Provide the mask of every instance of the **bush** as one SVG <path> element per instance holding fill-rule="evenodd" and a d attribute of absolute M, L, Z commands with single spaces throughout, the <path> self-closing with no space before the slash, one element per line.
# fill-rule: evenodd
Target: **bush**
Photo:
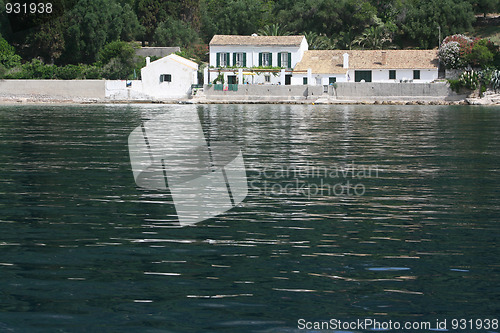
<path fill-rule="evenodd" d="M 443 43 L 438 52 L 438 56 L 440 60 L 446 67 L 446 68 L 450 68 L 454 69 L 463 67 L 464 65 L 460 57 L 460 48 L 459 43 L 455 41 L 452 41 L 447 43 Z"/>
<path fill-rule="evenodd" d="M 438 54 L 440 61 L 448 68 L 454 68 L 479 67 L 496 66 L 500 56 L 497 45 L 486 39 L 472 39 L 464 35 L 458 34 L 446 37 L 440 47 Z"/>
<path fill-rule="evenodd" d="M 478 73 L 472 70 L 471 71 L 467 71 L 461 74 L 459 80 L 462 86 L 468 89 L 473 90 L 477 89 L 479 85 L 479 78 Z"/>
<path fill-rule="evenodd" d="M 101 51 L 99 51 L 98 56 L 98 62 L 104 65 L 108 64 L 112 59 L 117 58 L 122 59 L 120 60 L 126 61 L 130 59 L 134 60 L 133 59 L 135 55 L 135 51 L 133 47 L 129 43 L 121 41 L 113 41 L 103 47 Z"/>
<path fill-rule="evenodd" d="M 102 77 L 102 69 L 97 66 L 93 65 L 88 65 L 86 66 L 85 66 L 83 71 L 82 73 L 84 78 L 87 79 L 101 79 Z"/>
<path fill-rule="evenodd" d="M 462 87 L 462 85 L 459 79 L 448 79 L 448 84 L 449 82 L 450 88 L 451 90 L 457 93 L 459 93 L 459 92 Z"/>
<path fill-rule="evenodd" d="M 500 70 L 496 70 L 492 75 L 491 82 L 490 80 L 493 89 L 497 90 L 500 89 Z"/>
<path fill-rule="evenodd" d="M 131 78 L 138 59 L 135 55 L 135 50 L 131 45 L 125 42 L 115 41 L 106 45 L 99 53 L 98 59 L 99 59 L 98 65 L 102 66 L 101 76 L 107 79 L 124 79 Z"/>
<path fill-rule="evenodd" d="M 53 79 L 54 77 L 55 71 L 57 67 L 53 65 L 47 65 L 38 59 L 34 59 L 30 62 L 22 65 L 20 73 L 17 74 L 21 76 L 15 78 L 34 79 Z"/>
<path fill-rule="evenodd" d="M 73 65 L 69 64 L 69 65 L 58 67 L 57 68 L 55 72 L 55 78 L 65 80 L 79 79 L 83 78 L 83 69 L 81 65 Z"/>
<path fill-rule="evenodd" d="M 477 41 L 473 44 L 472 48 L 464 57 L 465 61 L 472 66 L 479 66 L 483 67 L 487 65 L 492 63 L 494 58 L 494 54 L 490 50 L 488 47 L 488 43 L 489 41 L 485 39 L 482 39 Z"/>
<path fill-rule="evenodd" d="M 0 36 L 0 65 L 2 65 L 5 69 L 9 69 L 20 65 L 21 58 L 20 56 L 15 54 L 15 50 L 13 46 L 12 46 L 4 39 Z"/>

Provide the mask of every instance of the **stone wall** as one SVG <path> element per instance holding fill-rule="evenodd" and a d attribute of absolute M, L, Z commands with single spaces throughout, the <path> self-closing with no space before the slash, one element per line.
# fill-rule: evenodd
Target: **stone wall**
<path fill-rule="evenodd" d="M 93 99 L 105 99 L 105 80 L 0 80 L 0 96 L 23 96 L 40 97 L 63 98 L 76 99 L 74 98 Z"/>
<path fill-rule="evenodd" d="M 455 101 L 464 99 L 465 95 L 458 95 L 450 89 L 446 82 L 428 83 L 388 83 L 372 82 L 370 83 L 337 83 L 337 88 L 329 87 L 329 95 L 341 100 L 420 100 L 425 101 L 438 100 Z"/>
<path fill-rule="evenodd" d="M 207 99 L 212 100 L 223 100 L 246 101 L 250 100 L 257 101 L 274 101 L 281 100 L 290 101 L 297 100 L 318 99 L 323 93 L 323 86 L 291 85 L 238 85 L 238 91 L 226 91 L 214 90 L 214 85 L 204 85 L 204 92 Z"/>
<path fill-rule="evenodd" d="M 457 94 L 451 90 L 446 82 L 432 83 L 382 83 L 378 82 L 366 83 L 341 82 L 336 84 L 336 89 L 333 85 L 328 86 L 294 85 L 287 86 L 277 85 L 238 85 L 238 91 L 226 91 L 214 90 L 214 85 L 205 85 L 204 90 L 206 99 L 212 101 L 274 101 L 315 100 L 320 98 L 325 99 L 343 101 L 402 101 L 406 100 L 411 101 L 454 101 L 463 100 L 466 96 Z"/>

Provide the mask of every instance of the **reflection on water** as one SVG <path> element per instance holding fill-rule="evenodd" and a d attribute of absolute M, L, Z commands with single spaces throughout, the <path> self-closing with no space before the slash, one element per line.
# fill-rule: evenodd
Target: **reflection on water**
<path fill-rule="evenodd" d="M 414 320 L 456 318 L 489 318 L 499 315 L 499 251 L 497 247 L 500 210 L 500 113 L 498 108 L 409 106 L 245 106 L 233 105 L 189 106 L 21 106 L 0 108 L 0 331 L 27 331 L 214 332 L 296 332 L 298 318 L 315 321 L 334 319 L 351 320 L 370 317 L 382 320 Z M 250 188 L 247 198 L 238 207 L 194 227 L 177 228 L 176 211 L 169 193 L 136 187 L 128 159 L 127 136 L 141 122 L 175 110 L 198 111 L 207 141 L 233 141 L 243 148 Z M 365 191 L 357 196 L 338 192 L 347 185 L 362 185 Z M 371 167 L 378 173 L 359 175 L 344 171 Z M 328 173 L 305 173 L 315 168 Z M 327 189 L 339 184 L 336 192 Z"/>

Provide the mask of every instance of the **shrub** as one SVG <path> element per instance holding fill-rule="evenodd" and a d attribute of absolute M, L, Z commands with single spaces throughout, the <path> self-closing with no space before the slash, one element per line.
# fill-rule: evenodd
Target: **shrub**
<path fill-rule="evenodd" d="M 485 69 L 478 71 L 478 75 L 480 84 L 485 87 L 489 86 L 492 80 L 493 75 L 495 71 L 493 68 L 485 68 Z"/>
<path fill-rule="evenodd" d="M 497 90 L 500 89 L 500 70 L 496 70 L 492 75 L 491 82 L 490 80 L 493 89 Z"/>
<path fill-rule="evenodd" d="M 129 43 L 121 41 L 113 41 L 103 47 L 101 51 L 99 51 L 98 57 L 98 61 L 103 65 L 108 64 L 112 59 L 117 58 L 122 59 L 120 60 L 126 61 L 130 59 L 133 60 L 135 53 L 134 49 Z"/>
<path fill-rule="evenodd" d="M 21 77 L 18 78 L 31 79 L 50 79 L 54 78 L 54 73 L 57 67 L 53 65 L 46 65 L 41 61 L 37 59 L 33 59 L 32 61 L 23 65 L 20 73 L 19 74 Z"/>
<path fill-rule="evenodd" d="M 462 86 L 468 89 L 473 90 L 477 89 L 479 85 L 479 80 L 478 73 L 472 70 L 471 71 L 467 71 L 461 74 L 459 80 Z"/>
<path fill-rule="evenodd" d="M 485 66 L 493 62 L 494 56 L 493 52 L 491 52 L 488 46 L 489 41 L 485 39 L 481 39 L 476 41 L 473 45 L 470 51 L 464 57 L 466 62 L 473 66 Z"/>
<path fill-rule="evenodd" d="M 137 60 L 134 49 L 130 44 L 120 41 L 115 41 L 106 45 L 99 53 L 98 59 L 99 59 L 98 65 L 102 66 L 102 77 L 109 79 L 126 79 L 132 76 Z"/>
<path fill-rule="evenodd" d="M 455 41 L 452 41 L 447 43 L 443 43 L 438 52 L 438 56 L 441 62 L 448 68 L 460 68 L 464 65 L 460 58 L 460 48 L 459 43 Z"/>
<path fill-rule="evenodd" d="M 12 68 L 20 65 L 21 56 L 15 54 L 15 50 L 13 46 L 12 46 L 4 39 L 0 36 L 0 65 L 1 65 L 6 69 Z"/>
<path fill-rule="evenodd" d="M 92 65 L 88 65 L 84 67 L 82 74 L 85 79 L 98 79 L 102 78 L 102 70 L 98 66 Z"/>
<path fill-rule="evenodd" d="M 451 90 L 457 93 L 459 93 L 459 92 L 462 87 L 462 85 L 459 79 L 448 79 L 448 84 L 449 82 L 450 88 Z"/>
<path fill-rule="evenodd" d="M 78 65 L 73 65 L 69 64 L 61 67 L 57 67 L 56 71 L 55 72 L 55 77 L 58 79 L 66 80 L 79 79 L 83 77 L 83 70 L 82 66 Z"/>
<path fill-rule="evenodd" d="M 464 35 L 458 34 L 446 37 L 440 47 L 438 54 L 440 61 L 448 68 L 464 68 L 468 66 L 475 67 L 484 67 L 497 65 L 497 61 L 500 60 L 500 55 L 498 51 L 498 47 L 493 43 L 486 39 L 472 39 Z"/>

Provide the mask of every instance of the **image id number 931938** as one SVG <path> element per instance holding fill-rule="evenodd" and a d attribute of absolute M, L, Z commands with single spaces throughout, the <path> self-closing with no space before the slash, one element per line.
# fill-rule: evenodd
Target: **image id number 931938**
<path fill-rule="evenodd" d="M 5 4 L 5 9 L 7 14 L 48 14 L 52 13 L 53 7 L 52 3 L 49 2 L 45 3 L 41 2 L 39 3 L 31 2 L 33 3 L 23 3 L 15 2 L 13 3 L 9 2 Z"/>

